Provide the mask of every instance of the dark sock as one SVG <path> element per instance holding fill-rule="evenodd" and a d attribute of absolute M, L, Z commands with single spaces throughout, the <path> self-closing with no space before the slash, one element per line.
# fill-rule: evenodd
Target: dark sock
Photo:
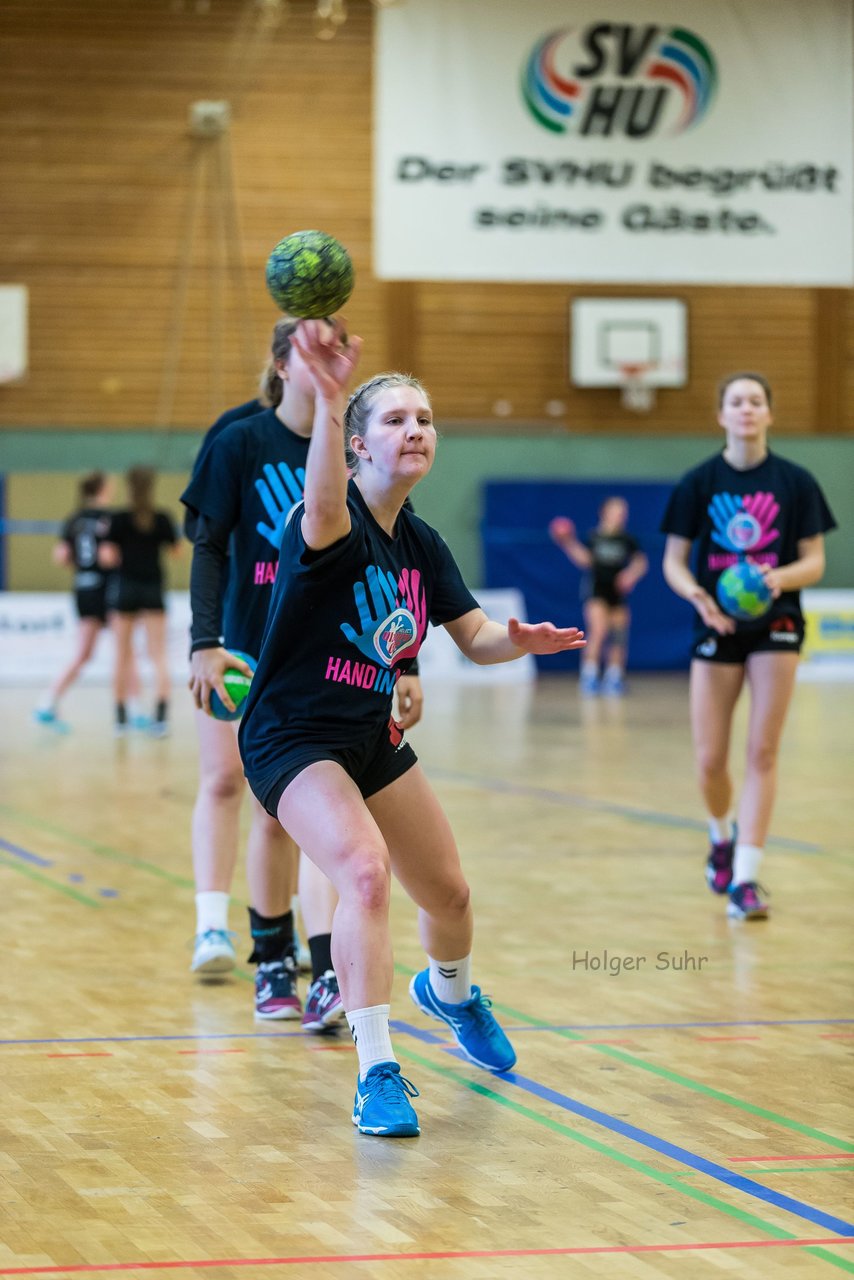
<path fill-rule="evenodd" d="M 159 700 L 156 705 L 155 720 L 159 723 L 167 722 L 168 714 L 168 702 L 165 700 Z"/>
<path fill-rule="evenodd" d="M 312 982 L 316 980 L 329 970 L 334 969 L 331 954 L 331 934 L 321 934 L 308 938 L 308 944 L 311 952 L 312 970 Z"/>
<path fill-rule="evenodd" d="M 294 955 L 295 949 L 293 912 L 289 911 L 279 917 L 265 918 L 249 907 L 250 930 L 254 945 L 252 953 L 248 958 L 250 963 L 266 963 L 280 961 L 288 954 Z"/>
<path fill-rule="evenodd" d="M 127 711 L 124 703 L 117 703 L 115 709 L 116 723 L 120 725 L 127 725 Z"/>

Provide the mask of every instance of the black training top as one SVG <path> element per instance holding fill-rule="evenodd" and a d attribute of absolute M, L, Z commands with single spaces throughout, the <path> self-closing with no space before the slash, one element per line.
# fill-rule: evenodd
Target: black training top
<path fill-rule="evenodd" d="M 264 405 L 256 398 L 222 413 L 208 430 L 203 438 L 194 462 L 191 474 L 191 480 L 195 477 L 204 458 L 213 443 L 230 424 L 264 411 Z M 184 528 L 185 536 L 191 541 L 195 541 L 197 513 L 189 508 L 185 511 Z"/>
<path fill-rule="evenodd" d="M 110 512 L 105 508 L 86 507 L 68 517 L 62 528 L 60 537 L 69 547 L 75 572 L 74 583 L 75 590 L 90 590 L 104 588 L 108 573 L 98 566 L 98 546 L 107 539 L 110 522 Z"/>
<path fill-rule="evenodd" d="M 269 790 L 282 774 L 282 761 L 290 749 L 312 743 L 342 748 L 362 743 L 389 720 L 395 683 L 423 642 L 428 622 L 441 626 L 479 607 L 464 583 L 448 547 L 436 531 L 408 509 L 401 510 L 393 536 L 388 535 L 375 520 L 354 481 L 349 482 L 348 507 L 352 525 L 349 535 L 319 553 L 307 548 L 300 528 L 304 507 L 298 506 L 287 527 L 282 547 L 282 572 L 276 585 L 258 668 L 252 680 L 239 737 L 246 772 L 258 796 Z"/>
<path fill-rule="evenodd" d="M 688 472 L 672 492 L 660 530 L 695 541 L 693 570 L 700 585 L 714 597 L 720 573 L 743 558 L 778 568 L 798 559 L 797 541 L 827 532 L 837 525 L 818 482 L 805 469 L 769 452 L 761 463 L 746 470 L 735 469 L 719 453 Z M 737 630 L 746 630 L 784 616 L 802 621 L 799 591 L 782 592 L 762 619 L 737 622 Z M 697 630 L 704 633 L 707 627 L 697 615 Z"/>
<path fill-rule="evenodd" d="M 592 564 L 585 578 L 582 589 L 584 596 L 589 597 L 619 595 L 615 582 L 618 575 L 641 549 L 639 542 L 634 536 L 626 532 L 606 533 L 598 529 L 592 529 L 584 540 L 584 544 L 591 552 Z"/>
<path fill-rule="evenodd" d="M 131 510 L 115 512 L 110 521 L 108 540 L 118 545 L 121 552 L 121 563 L 118 571 L 122 579 L 142 583 L 162 585 L 163 575 L 160 557 L 161 548 L 165 545 L 174 545 L 178 540 L 178 534 L 171 516 L 165 511 L 154 511 L 151 528 L 140 528 Z"/>
<path fill-rule="evenodd" d="M 279 549 L 287 515 L 302 496 L 309 439 L 294 433 L 279 419 L 272 408 L 228 425 L 202 458 L 181 499 L 187 508 L 231 532 L 229 575 L 223 607 L 223 630 L 226 647 L 258 655 L 279 561 Z"/>

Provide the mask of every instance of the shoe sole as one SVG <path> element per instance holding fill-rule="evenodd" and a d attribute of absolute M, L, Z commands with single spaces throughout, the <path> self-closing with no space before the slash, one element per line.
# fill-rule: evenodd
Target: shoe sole
<path fill-rule="evenodd" d="M 302 1027 L 308 1031 L 317 1032 L 337 1029 L 344 1020 L 346 1015 L 343 1006 L 340 1006 L 321 1018 L 308 1021 L 303 1020 Z"/>
<path fill-rule="evenodd" d="M 199 963 L 191 963 L 191 972 L 204 976 L 221 975 L 232 971 L 235 967 L 236 962 L 235 957 L 227 954 L 213 955 Z"/>
<path fill-rule="evenodd" d="M 391 1126 L 384 1128 L 363 1126 L 357 1116 L 353 1114 L 351 1118 L 353 1124 L 357 1129 L 359 1133 L 369 1136 L 399 1138 L 420 1136 L 420 1126 L 404 1125 Z"/>
<path fill-rule="evenodd" d="M 759 920 L 764 920 L 768 918 L 770 913 L 767 908 L 749 912 L 744 912 L 737 908 L 733 909 L 730 905 L 727 910 L 727 916 L 731 919 L 744 921 Z"/>
<path fill-rule="evenodd" d="M 475 1065 L 493 1074 L 504 1074 L 515 1066 L 517 1060 L 515 1055 L 513 1061 L 504 1066 L 497 1066 L 485 1063 L 476 1058 L 459 1039 L 452 1024 L 445 1019 L 440 1013 L 420 1001 L 415 988 L 415 977 L 409 984 L 409 994 L 414 1003 L 422 1012 L 443 1024 L 451 1031 L 458 1046 L 467 1059 Z"/>
<path fill-rule="evenodd" d="M 260 1021 L 283 1020 L 296 1020 L 302 1017 L 302 1010 L 297 1007 L 286 1007 L 268 1013 L 262 1012 L 256 1009 L 254 1015 L 255 1019 Z"/>

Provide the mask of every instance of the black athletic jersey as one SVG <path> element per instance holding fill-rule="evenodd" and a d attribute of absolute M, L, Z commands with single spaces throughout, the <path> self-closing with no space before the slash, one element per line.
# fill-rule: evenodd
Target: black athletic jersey
<path fill-rule="evenodd" d="M 586 596 L 604 596 L 619 595 L 615 583 L 618 575 L 641 549 L 639 542 L 634 536 L 624 531 L 616 533 L 605 533 L 597 529 L 592 529 L 586 537 L 583 544 L 591 551 L 592 564 L 585 578 L 582 589 Z"/>
<path fill-rule="evenodd" d="M 195 478 L 203 459 L 213 443 L 230 424 L 264 411 L 264 405 L 256 398 L 222 413 L 208 430 L 204 436 L 192 468 L 191 479 Z M 191 541 L 195 541 L 196 513 L 188 508 L 185 513 L 184 528 L 185 536 Z"/>
<path fill-rule="evenodd" d="M 109 510 L 95 507 L 81 509 L 67 518 L 61 530 L 60 538 L 69 547 L 75 572 L 74 577 L 74 590 L 96 590 L 104 587 L 108 573 L 98 566 L 98 547 L 106 540 L 111 518 Z"/>
<path fill-rule="evenodd" d="M 375 520 L 353 480 L 347 495 L 352 528 L 346 537 L 320 552 L 307 549 L 301 530 L 303 507 L 298 506 L 287 526 L 282 547 L 282 570 L 275 588 L 258 668 L 252 680 L 239 736 L 245 770 L 257 795 L 265 794 L 280 776 L 283 759 L 292 748 L 317 743 L 336 748 L 360 744 L 390 719 L 394 686 L 420 648 L 429 622 L 441 626 L 479 607 L 466 586 L 448 547 L 436 531 L 408 509 L 401 510 L 393 536 L 388 535 Z"/>
<path fill-rule="evenodd" d="M 153 513 L 151 528 L 145 529 L 138 527 L 132 511 L 126 510 L 114 513 L 110 521 L 108 540 L 119 546 L 121 553 L 121 563 L 118 570 L 119 577 L 123 580 L 162 586 L 163 576 L 161 561 L 161 547 L 174 545 L 178 540 L 178 534 L 171 516 L 165 511 L 160 510 Z"/>
<path fill-rule="evenodd" d="M 258 655 L 279 563 L 279 550 L 287 516 L 302 496 L 309 439 L 292 432 L 271 408 L 227 426 L 211 444 L 181 498 L 187 509 L 231 530 L 228 580 L 223 607 L 223 631 L 226 647 Z"/>
<path fill-rule="evenodd" d="M 836 527 L 836 522 L 818 483 L 807 470 L 769 452 L 761 463 L 746 470 L 737 470 L 719 453 L 688 472 L 671 493 L 660 531 L 690 539 L 695 543 L 692 567 L 699 584 L 714 597 L 720 573 L 743 558 L 778 568 L 798 559 L 798 540 L 822 534 Z M 782 592 L 762 619 L 736 622 L 738 631 L 765 625 L 780 616 L 802 621 L 799 591 Z M 707 630 L 697 614 L 697 631 Z"/>

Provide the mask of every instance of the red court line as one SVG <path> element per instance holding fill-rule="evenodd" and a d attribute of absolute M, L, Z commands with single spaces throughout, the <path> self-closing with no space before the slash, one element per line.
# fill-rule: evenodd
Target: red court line
<path fill-rule="evenodd" d="M 844 1032 L 842 1033 L 821 1033 L 820 1038 L 828 1038 L 832 1039 L 841 1038 L 854 1038 L 854 1032 Z"/>
<path fill-rule="evenodd" d="M 854 1150 L 847 1153 L 831 1154 L 820 1153 L 816 1154 L 788 1155 L 779 1155 L 773 1156 L 765 1155 L 730 1157 L 725 1157 L 731 1162 L 760 1162 L 764 1163 L 784 1161 L 815 1160 L 850 1160 L 854 1155 Z"/>
<path fill-rule="evenodd" d="M 133 1270 L 206 1269 L 235 1267 L 271 1266 L 374 1262 L 398 1262 L 428 1260 L 563 1256 L 711 1251 L 724 1249 L 835 1246 L 854 1243 L 854 1235 L 816 1238 L 774 1239 L 667 1244 L 575 1247 L 542 1249 L 445 1251 L 340 1255 L 315 1255 L 292 1257 L 214 1259 L 130 1262 L 106 1264 L 73 1264 L 65 1267 L 59 1266 L 13 1268 L 0 1268 L 0 1276 L 87 1273 Z"/>
<path fill-rule="evenodd" d="M 51 1058 L 83 1058 L 102 1057 L 115 1056 L 110 1052 L 83 1052 L 79 1053 L 49 1053 L 44 1056 Z"/>

